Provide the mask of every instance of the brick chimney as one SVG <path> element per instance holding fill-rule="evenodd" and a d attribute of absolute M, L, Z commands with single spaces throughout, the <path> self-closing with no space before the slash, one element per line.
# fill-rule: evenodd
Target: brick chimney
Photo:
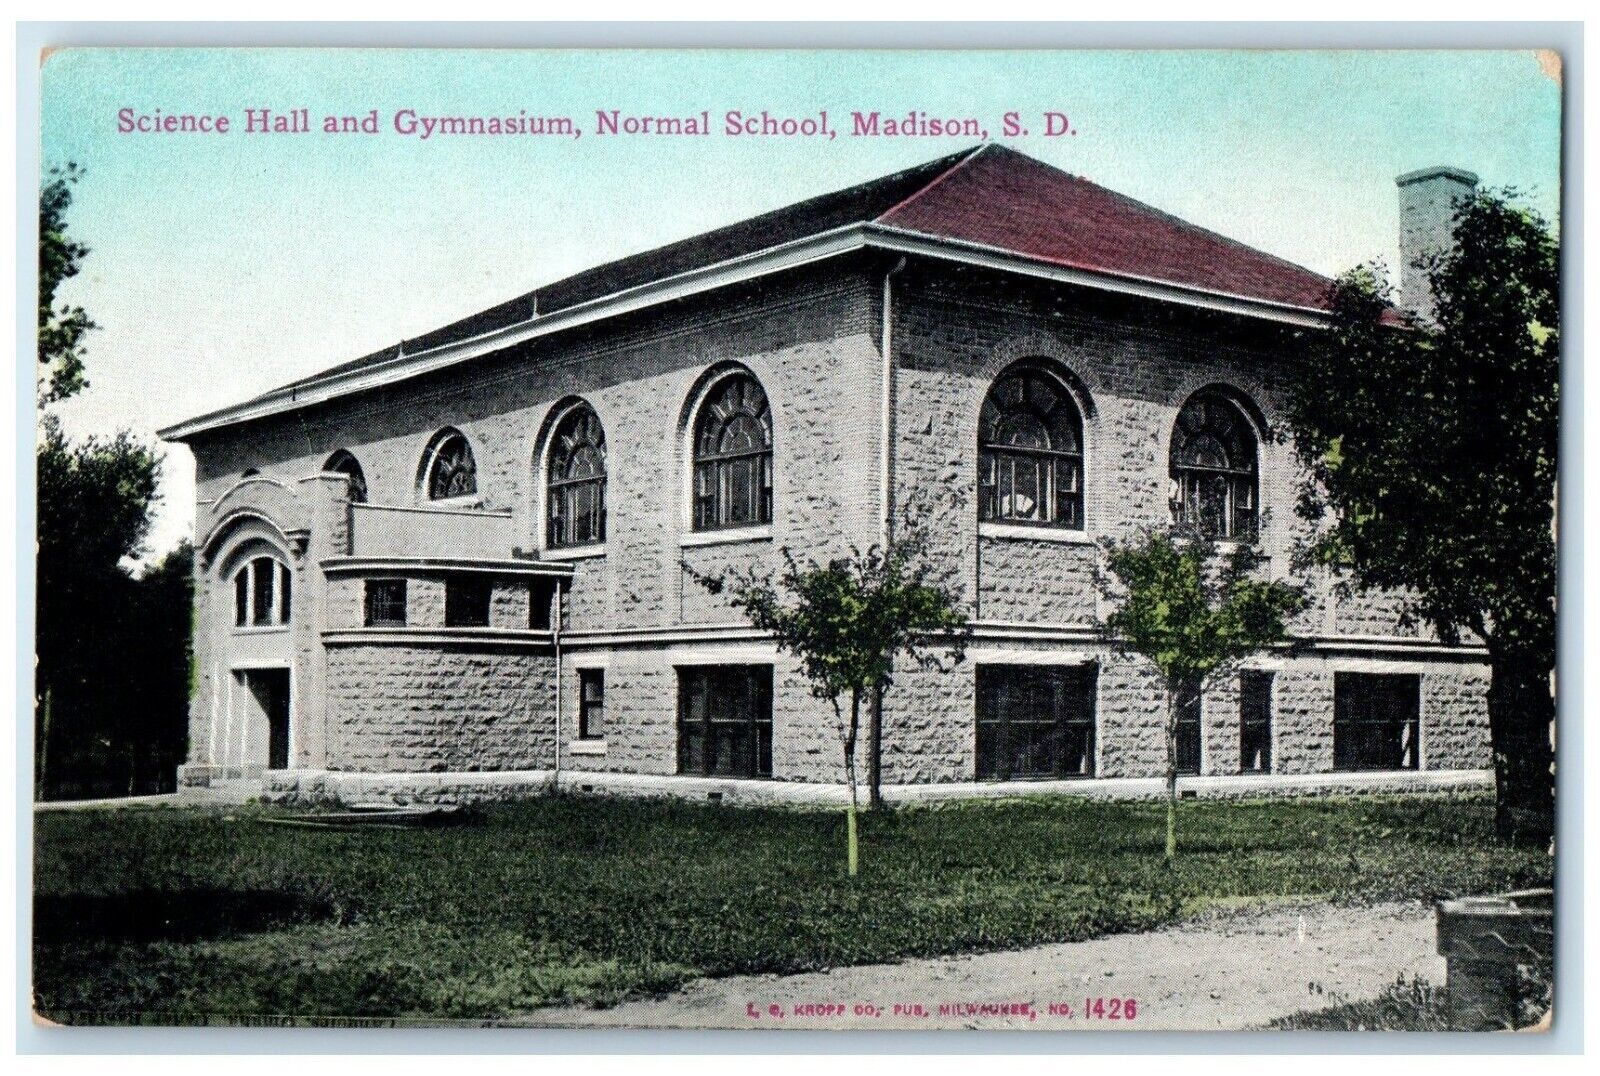
<path fill-rule="evenodd" d="M 1456 205 L 1474 194 L 1479 177 L 1462 169 L 1444 166 L 1434 166 L 1409 172 L 1396 178 L 1399 193 L 1400 268 L 1400 305 L 1431 321 L 1434 315 L 1435 304 L 1426 269 L 1416 264 L 1448 249 L 1453 241 L 1453 217 Z"/>

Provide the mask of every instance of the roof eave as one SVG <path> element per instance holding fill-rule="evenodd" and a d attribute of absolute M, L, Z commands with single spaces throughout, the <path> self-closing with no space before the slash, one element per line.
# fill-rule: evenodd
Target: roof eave
<path fill-rule="evenodd" d="M 355 370 L 269 392 L 251 400 L 179 423 L 158 431 L 158 436 L 167 441 L 183 441 L 212 430 L 331 400 L 338 397 L 404 380 L 546 335 L 793 268 L 861 248 L 864 244 L 863 225 L 853 224 L 622 290 L 474 337 L 398 357 Z"/>
<path fill-rule="evenodd" d="M 972 242 L 865 222 L 844 226 L 630 288 L 473 337 L 264 394 L 246 402 L 189 419 L 157 431 L 161 439 L 181 443 L 205 433 L 291 411 L 416 377 L 544 336 L 870 247 L 903 254 L 916 254 L 1048 280 L 1252 317 L 1302 327 L 1326 326 L 1326 311 L 1124 274 L 1067 266 Z"/>
<path fill-rule="evenodd" d="M 920 253 L 974 265 L 1070 284 L 1253 317 L 1303 327 L 1326 327 L 1330 316 L 1326 310 L 1130 274 L 1067 265 L 969 241 L 875 224 L 869 226 L 875 233 L 871 245 L 903 253 Z"/>

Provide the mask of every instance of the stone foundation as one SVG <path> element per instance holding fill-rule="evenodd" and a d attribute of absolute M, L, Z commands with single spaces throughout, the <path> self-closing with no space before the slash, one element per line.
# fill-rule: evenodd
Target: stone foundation
<path fill-rule="evenodd" d="M 606 796 L 674 797 L 742 805 L 844 806 L 848 799 L 847 785 L 575 771 L 528 770 L 524 771 L 437 773 L 355 773 L 308 770 L 268 771 L 263 777 L 263 800 L 284 805 L 466 803 L 531 798 L 553 792 Z M 1181 797 L 1229 799 L 1484 790 L 1494 787 L 1491 770 L 1436 770 L 1432 771 L 1298 775 L 1249 775 L 1181 778 L 1178 785 Z M 1043 795 L 1065 795 L 1101 800 L 1152 800 L 1165 796 L 1165 782 L 1155 778 L 1110 778 L 1063 781 L 954 783 L 883 786 L 885 801 L 897 805 L 973 799 L 996 799 Z"/>
<path fill-rule="evenodd" d="M 179 787 L 204 788 L 221 781 L 240 780 L 246 781 L 259 779 L 267 772 L 265 767 L 259 764 L 243 765 L 215 765 L 204 763 L 186 763 L 177 767 L 176 782 Z"/>

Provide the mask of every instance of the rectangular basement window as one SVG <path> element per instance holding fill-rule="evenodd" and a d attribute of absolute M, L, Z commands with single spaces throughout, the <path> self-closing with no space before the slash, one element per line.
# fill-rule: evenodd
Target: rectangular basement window
<path fill-rule="evenodd" d="M 407 588 L 405 579 L 375 579 L 366 581 L 364 600 L 366 626 L 405 626 L 407 622 Z"/>
<path fill-rule="evenodd" d="M 1185 695 L 1177 716 L 1176 737 L 1176 770 L 1179 775 L 1199 775 L 1202 767 L 1203 717 L 1203 689 L 1197 685 L 1185 690 Z"/>
<path fill-rule="evenodd" d="M 1044 665 L 983 665 L 976 670 L 976 776 L 981 780 L 1056 779 L 1093 776 L 1095 772 L 1095 716 L 1098 666 L 1091 664 L 1054 666 Z"/>
<path fill-rule="evenodd" d="M 605 737 L 604 669 L 580 669 L 579 674 L 579 738 L 587 740 L 599 740 Z"/>
<path fill-rule="evenodd" d="M 772 665 L 725 665 L 721 666 L 685 666 L 679 668 L 678 764 L 679 774 L 752 778 L 772 776 Z"/>
<path fill-rule="evenodd" d="M 1240 712 L 1241 772 L 1271 772 L 1271 695 L 1274 676 L 1270 672 L 1247 670 L 1240 673 Z"/>
<path fill-rule="evenodd" d="M 445 577 L 445 627 L 488 627 L 492 579 L 486 575 L 464 574 Z"/>
<path fill-rule="evenodd" d="M 1339 770 L 1390 770 L 1417 769 L 1419 765 L 1420 676 L 1412 674 L 1380 674 L 1336 672 L 1334 691 L 1334 767 Z"/>

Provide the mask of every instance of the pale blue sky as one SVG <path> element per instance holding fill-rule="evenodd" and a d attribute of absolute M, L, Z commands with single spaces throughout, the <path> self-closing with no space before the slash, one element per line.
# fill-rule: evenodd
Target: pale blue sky
<path fill-rule="evenodd" d="M 595 109 L 666 116 L 737 109 L 801 116 L 826 108 L 846 132 L 851 109 L 978 116 L 998 140 L 1002 112 L 1019 109 L 1034 133 L 1007 145 L 1328 275 L 1373 258 L 1395 261 L 1396 174 L 1433 163 L 1467 167 L 1492 186 L 1516 185 L 1551 220 L 1558 209 L 1560 91 L 1530 52 L 628 52 L 189 49 L 64 51 L 51 56 L 43 71 L 43 161 L 86 166 L 69 224 L 94 250 L 62 298 L 85 305 L 102 327 L 89 341 L 90 388 L 62 410 L 71 431 L 153 430 L 426 330 L 576 270 L 975 144 L 971 139 L 631 138 L 594 137 Z M 579 140 L 511 136 L 418 140 L 390 133 L 389 116 L 402 107 L 429 114 L 571 114 L 585 131 Z M 384 135 L 242 135 L 243 109 L 309 107 L 313 117 L 379 110 Z M 193 528 L 192 464 L 185 449 L 169 445 L 153 547 L 165 550 Z M 227 136 L 117 134 L 121 109 L 228 113 L 239 127 Z M 1037 115 L 1048 108 L 1069 114 L 1077 136 L 1045 139 Z"/>

